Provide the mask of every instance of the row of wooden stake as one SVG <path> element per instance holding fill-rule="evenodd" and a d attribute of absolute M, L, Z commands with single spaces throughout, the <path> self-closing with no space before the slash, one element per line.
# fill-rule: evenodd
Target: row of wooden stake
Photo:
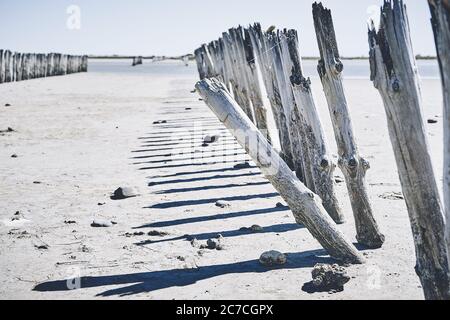
<path fill-rule="evenodd" d="M 0 49 L 0 83 L 28 80 L 38 78 L 62 75 L 81 72 L 87 72 L 88 68 L 88 56 L 76 56 L 57 53 L 39 54 L 12 52 L 9 50 L 4 50 Z"/>
<path fill-rule="evenodd" d="M 344 219 L 334 189 L 334 165 L 330 157 L 321 122 L 311 90 L 311 81 L 303 73 L 296 30 L 275 31 L 272 27 L 264 32 L 258 23 L 248 28 L 239 27 L 222 34 L 221 38 L 197 49 L 195 53 L 200 79 L 197 88 L 203 98 L 224 124 L 233 132 L 245 130 L 247 137 L 235 133 L 237 139 L 290 206 L 297 222 L 303 224 L 332 256 L 338 259 L 355 263 L 363 262 L 361 255 L 336 227 L 334 223 L 343 223 Z M 446 224 L 431 161 L 422 113 L 420 87 L 414 55 L 412 51 L 406 8 L 401 0 L 386 0 L 382 6 L 380 27 L 378 31 L 373 27 L 369 31 L 371 78 L 382 96 L 387 114 L 389 130 L 397 161 L 402 188 L 406 200 L 416 247 L 417 269 L 427 299 L 450 299 L 449 254 L 450 225 Z M 320 53 L 318 70 L 329 108 L 339 155 L 338 165 L 344 174 L 354 215 L 358 242 L 370 248 L 380 248 L 385 240 L 374 219 L 364 176 L 370 164 L 359 155 L 345 94 L 342 74 L 344 69 L 339 53 L 331 12 L 320 4 L 313 3 L 314 22 Z M 450 56 L 450 8 L 447 0 L 429 0 L 445 95 L 445 197 L 448 209 L 450 200 L 450 96 L 449 92 Z M 271 145 L 275 137 L 270 137 L 269 118 L 272 114 L 276 123 L 281 149 L 280 155 Z M 256 145 L 247 141 L 257 141 Z M 265 103 L 266 96 L 270 104 Z"/>

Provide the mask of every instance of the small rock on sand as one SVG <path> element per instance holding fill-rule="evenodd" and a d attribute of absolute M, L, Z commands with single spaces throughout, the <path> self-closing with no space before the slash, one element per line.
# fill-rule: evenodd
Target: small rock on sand
<path fill-rule="evenodd" d="M 113 222 L 106 220 L 94 220 L 91 225 L 91 227 L 100 228 L 108 228 L 113 226 L 114 224 Z"/>
<path fill-rule="evenodd" d="M 218 207 L 222 208 L 226 208 L 231 207 L 231 205 L 228 201 L 220 200 L 218 201 L 217 201 L 215 205 Z"/>
<path fill-rule="evenodd" d="M 222 235 L 218 235 L 216 238 L 207 240 L 206 246 L 204 245 L 200 246 L 201 249 L 218 250 L 220 251 L 224 249 L 223 244 L 223 237 Z"/>
<path fill-rule="evenodd" d="M 261 226 L 257 225 L 252 225 L 254 226 L 248 227 L 250 228 L 244 227 L 239 230 L 243 231 L 246 231 L 256 233 L 263 232 L 263 228 Z"/>
<path fill-rule="evenodd" d="M 214 143 L 219 141 L 220 137 L 217 135 L 209 136 L 208 134 L 204 139 L 204 144 L 209 144 Z"/>
<path fill-rule="evenodd" d="M 246 163 L 241 163 L 234 166 L 234 169 L 247 169 L 251 168 L 251 166 L 249 162 L 244 162 Z"/>
<path fill-rule="evenodd" d="M 438 120 L 434 119 L 428 119 L 427 123 L 428 121 L 428 124 L 434 124 L 438 123 Z"/>
<path fill-rule="evenodd" d="M 276 251 L 270 251 L 263 253 L 260 258 L 259 261 L 262 265 L 269 267 L 274 266 L 284 265 L 287 261 L 286 255 L 280 252 Z"/>
<path fill-rule="evenodd" d="M 390 200 L 404 200 L 404 197 L 402 193 L 400 192 L 387 192 L 379 196 L 381 199 Z"/>
<path fill-rule="evenodd" d="M 127 187 L 119 187 L 118 189 L 114 191 L 113 195 L 111 197 L 112 200 L 122 200 L 130 198 L 137 197 L 138 195 L 138 194 L 133 188 Z"/>
<path fill-rule="evenodd" d="M 317 264 L 312 271 L 312 276 L 313 280 L 303 286 L 302 290 L 309 293 L 322 292 L 331 292 L 329 293 L 342 292 L 344 289 L 344 285 L 350 281 L 350 278 L 347 274 L 345 268 L 340 266 L 336 264 L 332 265 L 326 264 Z"/>
<path fill-rule="evenodd" d="M 8 103 L 7 104 L 6 102 L 5 107 L 10 107 L 12 105 Z"/>
<path fill-rule="evenodd" d="M 283 204 L 284 203 L 279 202 L 276 204 L 276 208 L 284 208 L 287 206 Z"/>
<path fill-rule="evenodd" d="M 13 154 L 12 153 L 11 158 L 18 158 L 18 155 L 17 154 Z"/>
<path fill-rule="evenodd" d="M 161 237 L 168 236 L 169 234 L 169 233 L 161 231 L 153 230 L 149 232 L 148 231 L 148 236 L 152 236 Z"/>

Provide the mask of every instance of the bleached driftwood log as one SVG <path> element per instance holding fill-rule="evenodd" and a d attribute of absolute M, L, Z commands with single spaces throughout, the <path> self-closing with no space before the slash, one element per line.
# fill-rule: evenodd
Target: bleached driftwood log
<path fill-rule="evenodd" d="M 237 140 L 259 167 L 263 173 L 289 205 L 298 223 L 304 224 L 312 234 L 328 252 L 334 258 L 351 263 L 361 263 L 365 260 L 356 249 L 344 236 L 338 229 L 323 207 L 318 196 L 308 189 L 297 178 L 264 137 L 236 103 L 222 84 L 216 80 L 205 79 L 196 84 L 197 90 L 210 108 L 231 132 Z"/>
<path fill-rule="evenodd" d="M 446 226 L 447 244 L 449 260 L 450 262 L 450 2 L 447 0 L 429 0 L 429 5 L 432 16 L 432 25 L 434 33 L 437 52 L 440 69 L 444 99 L 444 111 L 443 113 L 444 125 L 444 198 L 446 218 L 447 223 Z"/>
<path fill-rule="evenodd" d="M 419 79 L 410 37 L 410 32 L 406 10 L 402 1 L 394 0 L 384 3 L 382 10 L 380 26 L 378 33 L 373 26 L 369 33 L 371 77 L 383 100 L 388 121 L 389 132 L 395 155 L 403 191 L 407 205 L 415 243 L 417 264 L 416 271 L 420 278 L 426 299 L 450 299 L 448 262 L 445 239 L 443 212 L 430 156 L 422 109 Z"/>
<path fill-rule="evenodd" d="M 334 173 L 336 165 L 333 162 L 329 153 L 323 128 L 311 89 L 311 83 L 310 79 L 305 78 L 303 74 L 301 56 L 299 51 L 298 36 L 296 30 L 284 30 L 280 35 L 280 45 L 284 55 L 285 72 L 289 80 L 292 87 L 297 109 L 298 125 L 302 126 L 304 134 L 302 138 L 308 145 L 308 154 L 311 174 L 315 192 L 322 198 L 324 207 L 333 219 L 338 224 L 346 222 L 335 193 L 335 184 Z"/>
<path fill-rule="evenodd" d="M 268 38 L 271 35 L 266 35 L 262 30 L 260 24 L 256 23 L 249 30 L 250 35 L 259 63 L 268 98 L 270 102 L 272 112 L 274 116 L 279 136 L 281 147 L 281 156 L 291 169 L 294 169 L 293 159 L 289 131 L 287 127 L 286 121 L 280 97 L 279 90 L 276 78 L 272 68 L 273 62 L 269 53 L 271 49 L 268 42 Z"/>
<path fill-rule="evenodd" d="M 369 200 L 365 178 L 366 172 L 370 167 L 368 162 L 359 155 L 354 135 L 344 90 L 342 77 L 343 65 L 340 58 L 332 18 L 330 10 L 324 8 L 321 3 L 313 3 L 313 14 L 315 27 L 321 58 L 319 62 L 318 70 L 324 89 L 332 121 L 340 159 L 338 164 L 344 175 L 346 182 L 355 220 L 358 242 L 370 248 L 380 248 L 385 240 L 379 229 L 372 212 L 372 208 Z"/>

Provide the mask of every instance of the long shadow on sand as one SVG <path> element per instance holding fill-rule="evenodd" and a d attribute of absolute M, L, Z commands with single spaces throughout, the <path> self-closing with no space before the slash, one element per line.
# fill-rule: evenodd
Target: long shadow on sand
<path fill-rule="evenodd" d="M 204 186 L 196 187 L 180 188 L 176 188 L 158 191 L 155 192 L 155 194 L 169 194 L 180 193 L 193 192 L 200 191 L 213 190 L 226 189 L 243 187 L 256 186 L 266 185 L 270 183 L 267 181 L 262 181 L 260 182 L 251 182 L 243 184 L 238 184 L 216 185 Z"/>
<path fill-rule="evenodd" d="M 206 181 L 220 179 L 220 180 L 225 179 L 233 179 L 239 177 L 257 177 L 264 178 L 261 173 L 257 172 L 252 172 L 248 173 L 243 173 L 236 175 L 217 175 L 206 177 L 187 178 L 185 179 L 176 179 L 161 181 L 154 182 L 150 182 L 148 185 L 150 187 L 169 184 L 187 183 L 196 182 Z"/>
<path fill-rule="evenodd" d="M 180 207 L 187 206 L 191 206 L 205 204 L 215 203 L 220 200 L 227 201 L 244 201 L 252 199 L 257 199 L 264 198 L 262 199 L 274 198 L 280 195 L 277 193 L 267 193 L 263 194 L 257 194 L 241 196 L 236 196 L 217 198 L 200 199 L 175 201 L 157 204 L 146 208 L 159 209 L 164 209 Z"/>
<path fill-rule="evenodd" d="M 193 234 L 172 238 L 168 238 L 157 240 L 148 240 L 136 243 L 134 245 L 142 246 L 160 243 L 177 241 L 184 240 L 188 241 L 193 239 L 202 240 L 206 240 L 211 239 L 216 237 L 220 234 L 222 237 L 227 238 L 257 235 L 257 234 L 282 233 L 302 229 L 304 228 L 304 226 L 294 223 L 290 224 L 282 224 L 265 227 L 264 226 L 263 231 L 257 232 L 253 232 L 246 230 L 234 230 Z"/>
<path fill-rule="evenodd" d="M 274 268 L 267 268 L 263 266 L 256 260 L 249 260 L 235 263 L 205 266 L 190 270 L 182 269 L 177 269 L 138 273 L 104 276 L 81 277 L 81 288 L 79 289 L 125 285 L 124 287 L 107 290 L 97 294 L 100 297 L 123 296 L 152 292 L 158 290 L 175 287 L 183 287 L 191 285 L 203 280 L 229 274 L 234 274 L 255 273 L 260 274 L 274 270 Z M 299 253 L 287 253 L 288 261 L 284 266 L 275 269 L 293 269 L 312 268 L 318 263 L 335 263 L 336 261 L 329 257 L 324 250 L 315 250 Z M 36 285 L 33 290 L 40 292 L 69 291 L 67 283 L 73 279 L 63 279 L 65 280 L 49 281 Z"/>
<path fill-rule="evenodd" d="M 247 216 L 254 215 L 259 215 L 287 211 L 291 210 L 287 207 L 281 207 L 279 208 L 269 208 L 244 211 L 229 213 L 217 214 L 206 216 L 202 216 L 185 218 L 173 220 L 163 221 L 147 224 L 137 227 L 132 229 L 156 228 L 168 227 L 186 224 L 197 223 L 208 221 L 228 219 Z"/>

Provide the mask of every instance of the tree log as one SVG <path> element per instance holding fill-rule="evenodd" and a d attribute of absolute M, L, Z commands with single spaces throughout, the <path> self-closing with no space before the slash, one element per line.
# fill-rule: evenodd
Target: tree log
<path fill-rule="evenodd" d="M 380 26 L 378 33 L 373 25 L 369 33 L 371 77 L 383 100 L 388 122 L 389 132 L 395 155 L 402 187 L 408 209 L 415 244 L 417 264 L 416 271 L 420 278 L 426 299 L 450 299 L 449 287 L 450 283 L 445 238 L 443 211 L 433 170 L 423 116 L 419 79 L 410 37 L 410 33 L 406 9 L 401 0 L 385 1 L 382 11 Z"/>
<path fill-rule="evenodd" d="M 450 262 L 450 2 L 447 0 L 429 0 L 429 5 L 432 17 L 432 25 L 434 33 L 438 59 L 440 68 L 444 100 L 444 108 L 443 110 L 444 118 L 444 189 L 443 187 L 446 218 L 447 223 L 446 226 L 447 246 L 448 256 Z"/>
<path fill-rule="evenodd" d="M 196 84 L 196 88 L 206 103 L 236 138 L 241 145 L 260 168 L 263 173 L 289 205 L 297 222 L 305 225 L 312 234 L 328 252 L 334 258 L 350 263 L 363 263 L 364 259 L 356 249 L 337 228 L 335 224 L 325 211 L 318 196 L 308 189 L 298 179 L 270 145 L 267 140 L 245 114 L 229 94 L 224 85 L 214 79 L 205 79 Z"/>
<path fill-rule="evenodd" d="M 366 171 L 370 167 L 368 162 L 359 155 L 353 132 L 352 126 L 344 90 L 342 77 L 343 65 L 340 59 L 333 23 L 330 10 L 326 9 L 321 4 L 313 3 L 313 13 L 314 21 L 321 59 L 319 62 L 318 70 L 323 86 L 331 116 L 340 158 L 338 163 L 344 175 L 348 190 L 355 220 L 358 242 L 370 248 L 380 248 L 384 242 L 384 237 L 379 230 L 378 226 L 373 216 L 372 209 L 367 192 L 367 188 L 365 179 Z"/>

